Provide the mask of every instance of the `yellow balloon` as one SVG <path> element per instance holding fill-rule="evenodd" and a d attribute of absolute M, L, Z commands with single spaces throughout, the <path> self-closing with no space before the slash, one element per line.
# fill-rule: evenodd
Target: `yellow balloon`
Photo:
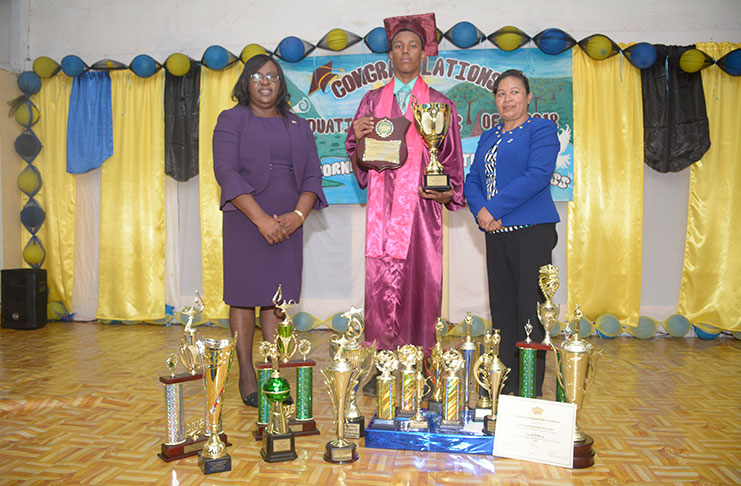
<path fill-rule="evenodd" d="M 28 127 L 32 125 L 37 122 L 40 117 L 39 110 L 35 106 L 28 103 L 25 103 L 19 107 L 15 114 L 15 118 L 18 123 L 24 127 Z"/>
<path fill-rule="evenodd" d="M 43 261 L 44 257 L 44 252 L 41 246 L 37 244 L 29 244 L 23 251 L 22 255 L 24 260 L 30 265 L 39 265 Z"/>
<path fill-rule="evenodd" d="M 169 56 L 166 61 L 165 64 L 167 71 L 171 74 L 175 76 L 183 76 L 188 73 L 191 67 L 190 59 L 182 53 L 176 53 Z"/>
<path fill-rule="evenodd" d="M 240 56 L 240 58 L 244 64 L 251 58 L 256 55 L 262 54 L 266 54 L 266 50 L 261 46 L 253 43 L 254 44 L 249 44 L 242 49 Z"/>
<path fill-rule="evenodd" d="M 35 59 L 33 63 L 33 72 L 37 74 L 40 78 L 50 78 L 56 74 L 60 68 L 59 64 L 51 58 L 44 56 L 42 56 Z"/>
<path fill-rule="evenodd" d="M 34 194 L 39 188 L 41 184 L 41 181 L 37 173 L 27 166 L 19 175 L 17 181 L 17 185 L 24 193 L 29 194 Z"/>
<path fill-rule="evenodd" d="M 330 49 L 334 51 L 339 51 L 343 49 L 347 46 L 348 42 L 348 38 L 347 34 L 343 29 L 335 28 L 328 33 L 327 38 L 327 44 Z"/>
<path fill-rule="evenodd" d="M 592 58 L 596 60 L 603 60 L 610 56 L 612 52 L 612 42 L 606 37 L 602 35 L 594 35 L 587 43 L 587 54 Z"/>
<path fill-rule="evenodd" d="M 518 33 L 513 31 L 511 32 L 505 32 L 501 33 L 496 36 L 496 43 L 499 48 L 505 51 L 511 51 L 517 49 L 522 41 L 522 36 Z M 513 27 L 506 27 L 503 29 L 516 29 Z"/>
<path fill-rule="evenodd" d="M 693 73 L 698 71 L 705 67 L 705 63 L 706 59 L 704 53 L 696 49 L 689 49 L 681 55 L 679 63 L 682 70 L 688 73 Z"/>

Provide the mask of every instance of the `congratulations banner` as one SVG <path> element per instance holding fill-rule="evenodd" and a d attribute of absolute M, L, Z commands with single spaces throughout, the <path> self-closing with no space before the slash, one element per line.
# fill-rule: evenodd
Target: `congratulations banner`
<path fill-rule="evenodd" d="M 494 82 L 500 73 L 508 69 L 519 69 L 528 76 L 533 97 L 529 112 L 535 117 L 548 118 L 557 123 L 561 148 L 551 182 L 552 193 L 555 201 L 568 201 L 572 199 L 573 159 L 572 59 L 570 50 L 558 56 L 545 55 L 539 49 L 531 48 L 507 52 L 497 49 L 485 49 L 442 51 L 439 56 L 428 58 L 421 74 L 429 86 L 444 94 L 457 105 L 466 174 L 471 166 L 480 134 L 500 122 L 492 90 Z M 344 144 L 347 132 L 363 95 L 369 90 L 381 87 L 394 78 L 387 54 L 364 54 L 308 57 L 298 63 L 283 63 L 294 112 L 306 119 L 315 135 L 324 178 L 323 187 L 330 204 L 364 203 L 367 195 L 357 185 Z"/>

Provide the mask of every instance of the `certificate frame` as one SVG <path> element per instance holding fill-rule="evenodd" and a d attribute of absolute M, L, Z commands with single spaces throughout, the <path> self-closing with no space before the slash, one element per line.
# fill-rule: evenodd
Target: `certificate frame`
<path fill-rule="evenodd" d="M 574 448 L 574 428 L 577 408 L 575 404 L 505 395 L 501 395 L 499 399 L 493 452 L 494 456 L 505 457 L 542 463 L 562 467 L 573 468 Z"/>

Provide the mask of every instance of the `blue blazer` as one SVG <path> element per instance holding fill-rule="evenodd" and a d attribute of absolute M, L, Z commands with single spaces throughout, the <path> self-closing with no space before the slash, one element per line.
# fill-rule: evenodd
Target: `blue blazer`
<path fill-rule="evenodd" d="M 513 130 L 502 133 L 502 123 L 481 134 L 473 162 L 464 184 L 464 193 L 471 211 L 475 219 L 482 207 L 486 207 L 490 214 L 497 220 L 501 219 L 504 226 L 525 225 L 556 222 L 560 219 L 550 192 L 550 182 L 560 148 L 555 122 L 539 118 L 529 118 L 526 122 Z M 503 138 L 497 152 L 496 175 L 497 194 L 487 201 L 485 164 L 484 158 L 499 137 Z"/>
<path fill-rule="evenodd" d="M 242 194 L 258 193 L 265 189 L 269 181 L 271 168 L 267 132 L 248 106 L 238 105 L 232 108 L 221 112 L 214 130 L 213 141 L 214 172 L 221 189 L 220 208 L 224 211 L 232 211 L 237 209 L 230 201 Z M 317 194 L 314 210 L 328 206 L 322 188 L 322 174 L 314 136 L 307 122 L 294 114 L 289 113 L 284 119 L 290 139 L 292 160 L 298 193 L 309 191 Z"/>

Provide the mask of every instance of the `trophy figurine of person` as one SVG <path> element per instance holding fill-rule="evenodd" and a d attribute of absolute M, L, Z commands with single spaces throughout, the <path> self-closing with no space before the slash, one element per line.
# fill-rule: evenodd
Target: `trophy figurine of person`
<path fill-rule="evenodd" d="M 398 348 L 396 354 L 403 368 L 400 373 L 401 375 L 401 393 L 400 406 L 398 416 L 410 417 L 416 414 L 417 410 L 417 372 L 414 367 L 420 360 L 420 356 L 423 357 L 423 353 L 420 347 L 410 344 L 406 344 Z"/>
<path fill-rule="evenodd" d="M 377 412 L 374 424 L 375 428 L 389 429 L 393 429 L 396 415 L 396 377 L 391 374 L 398 368 L 399 360 L 392 350 L 380 350 L 375 353 L 375 363 L 377 368 L 380 373 L 377 377 Z"/>
<path fill-rule="evenodd" d="M 484 421 L 483 432 L 488 435 L 494 434 L 499 394 L 503 388 L 508 375 L 511 370 L 501 360 L 498 355 L 501 338 L 499 329 L 494 329 L 494 332 L 490 339 L 491 343 L 491 347 L 490 352 L 481 356 L 474 365 L 474 375 L 478 384 L 488 391 L 491 399 L 491 414 L 484 417 Z"/>
<path fill-rule="evenodd" d="M 358 384 L 358 378 L 361 371 L 343 356 L 344 348 L 340 346 L 328 366 L 321 371 L 324 376 L 335 414 L 337 426 L 337 438 L 327 443 L 325 449 L 324 460 L 334 464 L 344 464 L 358 461 L 357 446 L 353 441 L 346 438 L 344 433 L 345 423 L 345 410 L 350 390 Z"/>
<path fill-rule="evenodd" d="M 261 453 L 262 458 L 267 462 L 291 461 L 297 458 L 295 447 L 295 437 L 288 425 L 288 419 L 293 413 L 295 409 L 295 403 L 287 407 L 282 402 L 289 396 L 290 386 L 287 380 L 280 375 L 278 363 L 280 354 L 275 343 L 270 343 L 265 352 L 271 358 L 272 369 L 271 376 L 262 387 L 267 399 L 271 404 L 270 418 L 266 428 Z"/>
<path fill-rule="evenodd" d="M 552 343 L 550 336 L 551 329 L 558 319 L 559 311 L 559 306 L 553 303 L 552 299 L 559 286 L 558 267 L 552 264 L 548 264 L 540 267 L 538 281 L 541 291 L 545 297 L 545 302 L 537 304 L 537 314 L 539 319 L 545 330 L 545 337 L 541 343 L 551 347 Z"/>
<path fill-rule="evenodd" d="M 579 327 L 583 314 L 580 308 L 577 304 L 570 325 L 572 329 L 560 347 L 552 346 L 555 352 L 556 360 L 556 373 L 558 381 L 564 392 L 566 402 L 575 404 L 577 408 L 577 418 L 574 429 L 574 467 L 590 467 L 593 463 L 592 438 L 588 435 L 583 433 L 578 424 L 579 414 L 583 407 L 584 399 L 595 377 L 596 365 L 597 358 L 601 355 L 601 350 L 579 336 Z"/>
<path fill-rule="evenodd" d="M 276 332 L 275 341 L 277 345 L 280 359 L 284 363 L 289 362 L 298 349 L 298 339 L 295 332 L 295 328 L 292 320 L 287 311 L 297 303 L 293 300 L 287 301 L 283 300 L 282 287 L 280 283 L 278 288 L 272 299 L 276 308 L 280 309 L 283 315 L 283 319 L 278 325 Z"/>
<path fill-rule="evenodd" d="M 447 191 L 451 189 L 448 175 L 444 173 L 444 169 L 437 156 L 438 150 L 448 132 L 451 121 L 450 118 L 451 110 L 449 105 L 445 103 L 432 103 L 416 104 L 416 97 L 412 96 L 410 104 L 413 114 L 416 129 L 422 138 L 429 151 L 430 161 L 425 168 L 424 185 L 423 190 Z"/>
<path fill-rule="evenodd" d="M 204 474 L 209 474 L 231 470 L 231 457 L 227 454 L 226 445 L 219 436 L 219 428 L 225 388 L 237 340 L 237 332 L 233 337 L 219 340 L 208 338 L 200 338 L 197 343 L 198 350 L 202 361 L 203 376 L 206 393 L 207 425 L 210 432 L 210 436 L 199 453 L 199 465 Z"/>
<path fill-rule="evenodd" d="M 476 354 L 478 350 L 476 344 L 472 339 L 472 335 L 474 320 L 471 312 L 468 312 L 462 323 L 465 331 L 465 337 L 459 348 L 464 359 L 463 378 L 462 388 L 463 397 L 462 410 L 468 410 L 470 406 L 470 402 L 472 385 L 472 368 L 477 358 Z"/>
<path fill-rule="evenodd" d="M 436 342 L 432 349 L 430 358 L 431 366 L 429 372 L 433 386 L 433 390 L 428 402 L 428 409 L 433 412 L 441 413 L 442 409 L 442 401 L 444 396 L 442 382 L 442 354 L 444 351 L 442 344 L 443 334 L 447 328 L 447 322 L 443 319 L 438 317 L 435 327 Z"/>
<path fill-rule="evenodd" d="M 444 427 L 460 428 L 463 424 L 461 411 L 462 395 L 460 374 L 465 364 L 462 353 L 456 349 L 450 349 L 443 352 L 442 359 L 444 374 L 443 379 L 444 387 L 443 410 L 441 424 Z"/>
<path fill-rule="evenodd" d="M 201 369 L 201 362 L 197 345 L 199 338 L 198 330 L 192 327 L 194 317 L 198 314 L 203 312 L 205 305 L 198 291 L 196 289 L 195 305 L 183 307 L 178 313 L 188 316 L 188 320 L 185 326 L 180 348 L 180 356 L 182 364 L 191 375 L 196 375 Z"/>

